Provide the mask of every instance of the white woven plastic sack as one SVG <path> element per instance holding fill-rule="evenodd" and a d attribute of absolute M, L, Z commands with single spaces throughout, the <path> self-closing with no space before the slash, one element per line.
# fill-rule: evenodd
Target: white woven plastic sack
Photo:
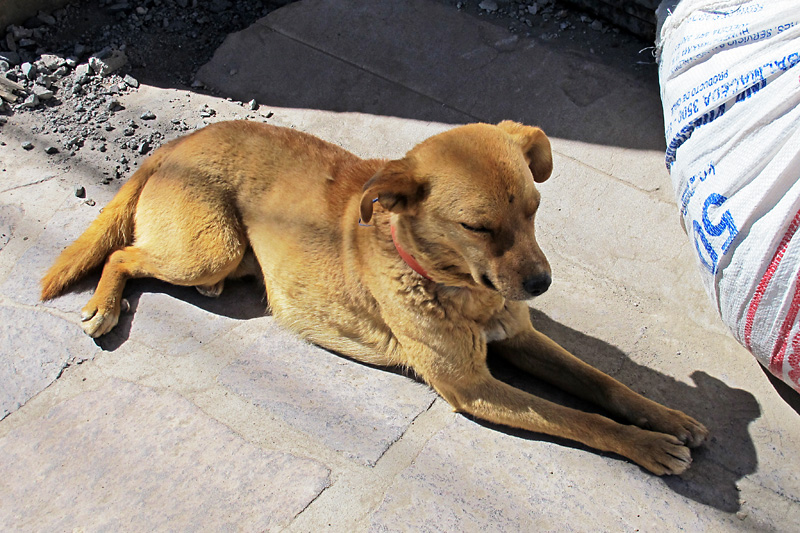
<path fill-rule="evenodd" d="M 684 227 L 695 248 L 705 288 L 736 338 L 770 371 L 800 392 L 800 230 L 800 34 L 800 0 L 728 1 L 682 0 L 664 19 L 658 42 L 659 71 L 667 147 L 666 158 Z"/>

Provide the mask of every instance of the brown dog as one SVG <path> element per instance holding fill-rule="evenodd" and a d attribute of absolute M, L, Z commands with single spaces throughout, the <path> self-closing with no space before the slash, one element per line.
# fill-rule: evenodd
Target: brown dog
<path fill-rule="evenodd" d="M 316 344 L 367 363 L 412 368 L 457 410 L 496 423 L 575 440 L 594 448 L 621 454 L 657 474 L 682 473 L 691 463 L 689 448 L 705 440 L 707 429 L 687 415 L 652 402 L 576 358 L 533 328 L 525 300 L 543 293 L 550 285 L 550 267 L 534 237 L 534 218 L 541 198 L 533 182 L 544 182 L 553 171 L 550 142 L 540 129 L 506 121 L 498 125 L 474 124 L 455 128 L 423 141 L 399 161 L 363 160 L 336 146 L 301 132 L 250 122 L 221 122 L 164 145 L 147 160 L 83 235 L 63 252 L 42 281 L 42 299 L 52 299 L 96 266 L 105 263 L 97 290 L 82 311 L 83 329 L 93 337 L 107 333 L 118 321 L 124 284 L 128 278 L 153 277 L 178 285 L 195 286 L 205 295 L 220 295 L 225 278 L 251 273 L 260 265 L 272 313 L 283 325 Z M 523 392 L 492 377 L 486 365 L 487 342 L 514 365 L 594 403 L 635 425 L 622 425 L 605 417 L 564 407 Z"/>

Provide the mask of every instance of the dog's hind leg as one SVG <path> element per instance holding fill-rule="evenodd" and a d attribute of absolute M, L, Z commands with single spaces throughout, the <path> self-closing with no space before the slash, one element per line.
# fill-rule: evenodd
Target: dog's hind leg
<path fill-rule="evenodd" d="M 238 265 L 226 278 L 214 284 L 208 285 L 197 285 L 196 288 L 200 294 L 207 297 L 216 298 L 220 296 L 223 291 L 226 279 L 237 279 L 250 276 L 258 276 L 261 272 L 256 258 L 251 248 L 247 249 Z"/>
<path fill-rule="evenodd" d="M 132 278 L 151 277 L 177 285 L 218 288 L 217 296 L 221 293 L 225 278 L 237 269 L 244 253 L 245 245 L 241 243 L 236 247 L 216 251 L 206 246 L 188 247 L 172 247 L 158 253 L 150 252 L 147 247 L 134 245 L 113 252 L 106 262 L 99 282 L 94 294 L 81 313 L 82 327 L 86 333 L 93 337 L 97 337 L 108 332 L 117 324 L 121 310 L 122 294 L 126 281 Z M 202 250 L 205 254 L 199 253 L 197 249 Z"/>
<path fill-rule="evenodd" d="M 218 298 L 222 294 L 224 287 L 224 279 L 215 284 L 203 285 L 196 285 L 195 287 L 200 294 L 207 297 L 214 298 Z"/>
<path fill-rule="evenodd" d="M 100 281 L 92 297 L 81 312 L 81 328 L 92 337 L 98 337 L 110 331 L 118 322 L 121 310 L 122 294 L 126 281 L 131 278 L 149 276 L 151 271 L 148 254 L 135 246 L 130 246 L 111 253 L 104 266 Z"/>
<path fill-rule="evenodd" d="M 115 251 L 109 255 L 95 293 L 82 312 L 82 328 L 93 338 L 107 333 L 118 322 L 123 289 L 127 280 L 132 278 L 151 277 L 176 285 L 197 286 L 209 291 L 213 288 L 220 293 L 225 278 L 239 267 L 247 247 L 247 241 L 232 207 L 210 194 L 203 195 L 203 190 L 182 186 L 180 181 L 156 174 L 142 192 L 135 216 L 135 233 L 132 245 Z"/>

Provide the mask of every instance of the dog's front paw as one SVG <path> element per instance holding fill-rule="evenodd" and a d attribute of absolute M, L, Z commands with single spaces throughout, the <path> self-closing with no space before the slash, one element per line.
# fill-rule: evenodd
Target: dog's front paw
<path fill-rule="evenodd" d="M 85 333 L 94 338 L 101 336 L 109 332 L 113 327 L 117 325 L 121 311 L 121 307 L 125 307 L 126 312 L 129 306 L 127 301 L 122 299 L 121 304 L 105 302 L 97 303 L 94 298 L 81 310 L 81 326 Z"/>
<path fill-rule="evenodd" d="M 707 438 L 709 433 L 705 426 L 691 417 L 680 411 L 667 408 L 657 404 L 659 409 L 652 410 L 643 417 L 636 420 L 636 424 L 643 428 L 675 436 L 682 443 L 689 447 L 696 447 L 702 444 Z"/>
<path fill-rule="evenodd" d="M 687 470 L 692 462 L 690 450 L 675 436 L 661 433 L 642 430 L 636 441 L 636 449 L 628 456 L 638 464 L 656 475 L 675 475 L 680 474 Z"/>

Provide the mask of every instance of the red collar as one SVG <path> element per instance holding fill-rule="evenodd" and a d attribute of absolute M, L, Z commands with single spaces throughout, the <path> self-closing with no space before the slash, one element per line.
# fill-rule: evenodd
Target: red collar
<path fill-rule="evenodd" d="M 393 242 L 399 255 L 407 264 L 411 268 L 426 279 L 432 280 L 422 266 L 417 262 L 415 258 L 401 247 L 397 240 L 395 227 L 391 224 L 391 233 Z"/>

